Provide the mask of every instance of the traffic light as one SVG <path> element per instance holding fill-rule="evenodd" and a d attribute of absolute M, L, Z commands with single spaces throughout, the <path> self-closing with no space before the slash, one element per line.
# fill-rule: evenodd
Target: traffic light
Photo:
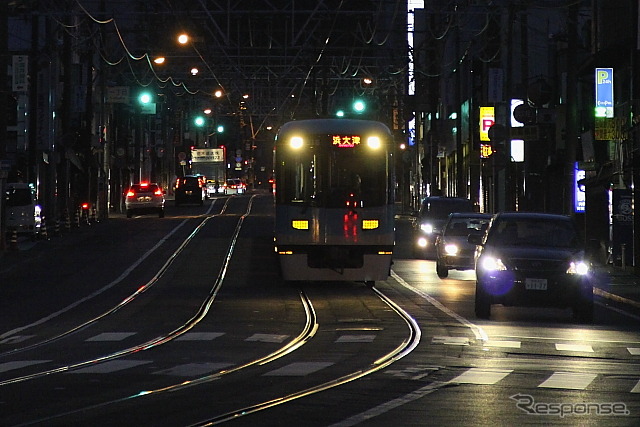
<path fill-rule="evenodd" d="M 201 116 L 196 116 L 194 119 L 194 124 L 198 127 L 203 127 L 205 124 L 205 118 Z"/>
<path fill-rule="evenodd" d="M 222 125 L 218 125 L 216 129 L 218 133 L 224 133 L 224 126 Z"/>
<path fill-rule="evenodd" d="M 366 109 L 366 103 L 362 100 L 358 99 L 353 102 L 352 107 L 354 112 L 358 114 L 364 113 Z"/>
<path fill-rule="evenodd" d="M 151 93 L 146 91 L 144 91 L 139 94 L 138 98 L 138 102 L 143 105 L 149 104 L 153 102 L 153 97 Z"/>

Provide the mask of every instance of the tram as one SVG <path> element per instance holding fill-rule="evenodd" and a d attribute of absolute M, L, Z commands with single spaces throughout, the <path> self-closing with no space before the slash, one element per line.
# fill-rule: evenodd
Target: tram
<path fill-rule="evenodd" d="M 362 281 L 372 284 L 377 280 L 385 280 L 389 277 L 394 244 L 394 186 L 392 134 L 387 126 L 377 121 L 349 119 L 311 119 L 285 123 L 277 133 L 275 147 L 275 202 L 276 206 L 275 237 L 276 250 L 284 280 L 298 281 Z"/>

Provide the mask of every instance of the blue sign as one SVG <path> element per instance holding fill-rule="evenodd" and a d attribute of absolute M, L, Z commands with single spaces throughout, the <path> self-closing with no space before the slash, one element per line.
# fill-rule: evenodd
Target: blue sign
<path fill-rule="evenodd" d="M 577 161 L 574 166 L 574 213 L 584 213 L 586 208 L 586 197 L 585 188 L 584 184 L 579 184 L 579 181 L 585 178 L 586 174 L 584 170 L 579 169 Z"/>
<path fill-rule="evenodd" d="M 595 68 L 595 117 L 614 118 L 614 109 L 613 72 L 613 68 Z"/>

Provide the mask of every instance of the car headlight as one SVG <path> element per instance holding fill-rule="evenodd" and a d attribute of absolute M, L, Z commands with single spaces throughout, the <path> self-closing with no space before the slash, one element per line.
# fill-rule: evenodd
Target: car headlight
<path fill-rule="evenodd" d="M 420 237 L 417 242 L 417 244 L 418 246 L 423 248 L 427 246 L 427 239 L 423 237 Z"/>
<path fill-rule="evenodd" d="M 458 254 L 459 250 L 458 246 L 454 244 L 447 244 L 444 246 L 444 250 L 446 254 L 450 256 L 454 256 Z"/>
<path fill-rule="evenodd" d="M 428 223 L 422 223 L 420 226 L 421 230 L 426 233 L 430 235 L 433 231 L 433 225 Z"/>
<path fill-rule="evenodd" d="M 506 271 L 507 269 L 503 262 L 498 258 L 491 256 L 485 256 L 480 259 L 480 265 L 483 270 L 488 271 Z"/>
<path fill-rule="evenodd" d="M 568 274 L 584 275 L 588 274 L 589 270 L 589 265 L 583 261 L 572 261 L 569 266 L 566 272 Z"/>

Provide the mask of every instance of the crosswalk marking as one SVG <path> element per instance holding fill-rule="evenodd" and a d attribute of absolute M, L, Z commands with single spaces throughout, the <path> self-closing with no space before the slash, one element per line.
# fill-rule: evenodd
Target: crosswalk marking
<path fill-rule="evenodd" d="M 254 341 L 274 343 L 281 343 L 289 337 L 289 335 L 269 334 L 265 334 L 257 333 L 245 339 L 245 341 Z"/>
<path fill-rule="evenodd" d="M 136 334 L 135 332 L 104 332 L 106 333 L 101 333 L 93 337 L 87 339 L 86 341 L 90 342 L 113 341 L 121 341 L 127 338 Z"/>
<path fill-rule="evenodd" d="M 190 332 L 182 335 L 175 340 L 178 341 L 209 341 L 217 338 L 225 334 L 224 333 L 216 332 Z"/>
<path fill-rule="evenodd" d="M 368 343 L 373 342 L 376 336 L 374 335 L 342 335 L 334 341 L 337 343 Z"/>
<path fill-rule="evenodd" d="M 503 340 L 490 340 L 483 343 L 483 346 L 488 347 L 511 348 L 521 348 L 521 342 L 519 341 Z"/>
<path fill-rule="evenodd" d="M 450 382 L 459 383 L 489 385 L 496 383 L 514 371 L 512 370 L 491 369 L 475 368 L 471 368 L 455 378 Z"/>
<path fill-rule="evenodd" d="M 36 364 L 40 364 L 44 363 L 51 362 L 51 360 L 23 360 L 19 361 L 15 361 L 0 363 L 0 372 L 6 372 L 11 370 L 18 369 Z"/>
<path fill-rule="evenodd" d="M 329 362 L 295 362 L 297 363 L 292 363 L 281 368 L 268 372 L 263 375 L 267 376 L 305 376 L 325 368 L 334 364 L 335 363 Z"/>
<path fill-rule="evenodd" d="M 628 350 L 628 352 L 632 355 L 640 355 L 640 348 L 634 348 L 630 347 L 626 349 Z"/>
<path fill-rule="evenodd" d="M 70 373 L 78 374 L 95 373 L 102 374 L 115 372 L 128 369 L 142 365 L 154 362 L 150 360 L 112 360 L 106 362 L 93 365 L 73 371 L 70 371 Z"/>
<path fill-rule="evenodd" d="M 568 372 L 556 372 L 537 387 L 543 388 L 553 388 L 566 389 L 583 390 L 598 376 L 595 374 Z"/>
<path fill-rule="evenodd" d="M 640 393 L 640 382 L 639 380 L 631 391 L 631 393 Z"/>
<path fill-rule="evenodd" d="M 557 351 L 563 351 L 586 352 L 594 352 L 594 351 L 591 345 L 574 344 L 570 344 L 556 343 L 555 346 Z"/>
<path fill-rule="evenodd" d="M 469 338 L 463 337 L 440 336 L 434 336 L 432 339 L 432 344 L 456 345 L 466 346 L 469 345 Z"/>
<path fill-rule="evenodd" d="M 154 372 L 157 375 L 165 375 L 185 377 L 194 377 L 216 372 L 233 365 L 229 363 L 215 363 L 192 363 L 174 366 L 175 367 Z"/>

